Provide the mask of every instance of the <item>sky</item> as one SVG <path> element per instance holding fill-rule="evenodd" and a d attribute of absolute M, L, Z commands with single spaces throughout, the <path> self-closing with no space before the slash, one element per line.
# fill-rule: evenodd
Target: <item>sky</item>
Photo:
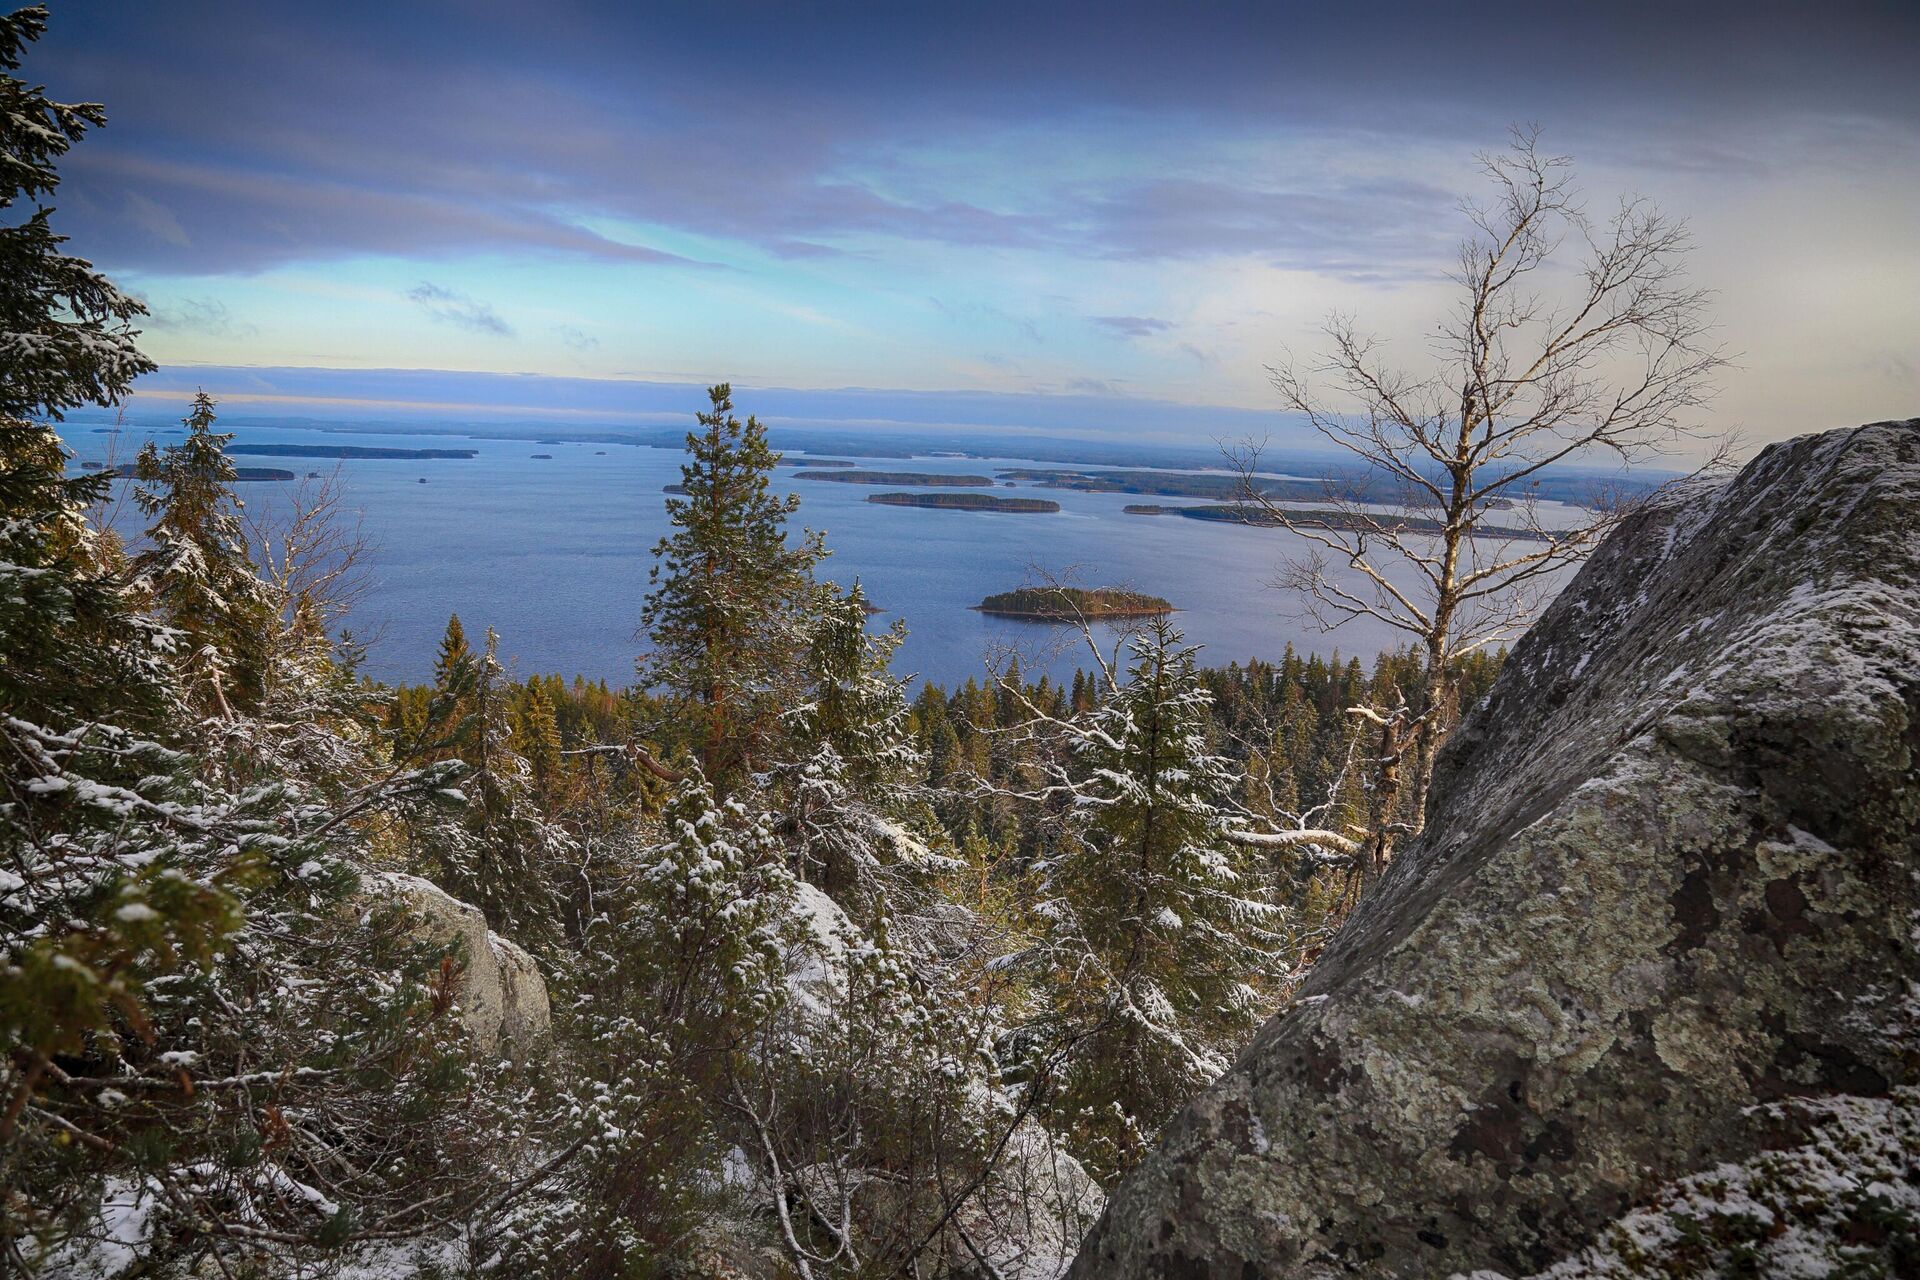
<path fill-rule="evenodd" d="M 1312 353 L 1327 315 L 1348 312 L 1415 368 L 1455 292 L 1446 275 L 1465 226 L 1459 202 L 1487 190 L 1474 162 L 1518 124 L 1538 125 L 1545 149 L 1572 156 L 1591 207 L 1642 194 L 1693 226 L 1692 277 L 1711 290 L 1729 366 L 1709 424 L 1758 441 L 1920 410 L 1920 5 L 1835 3 L 922 5 L 343 2 L 51 0 L 52 28 L 26 67 L 59 98 L 104 101 L 111 123 L 70 155 L 55 225 L 153 309 L 143 345 L 165 368 L 151 396 L 195 385 L 259 409 L 501 406 L 531 413 L 598 380 L 789 389 L 800 413 L 843 414 L 852 387 L 864 421 L 918 420 L 893 401 L 1042 428 L 1207 439 L 1213 420 L 1281 420 L 1266 366 Z M 595 392 L 590 416 L 621 418 L 621 387 Z"/>

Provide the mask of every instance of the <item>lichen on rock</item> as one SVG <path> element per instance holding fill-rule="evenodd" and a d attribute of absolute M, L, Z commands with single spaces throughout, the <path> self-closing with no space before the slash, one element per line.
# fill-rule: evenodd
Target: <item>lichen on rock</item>
<path fill-rule="evenodd" d="M 1920 420 L 1813 435 L 1768 448 L 1735 478 L 1629 516 L 1515 649 L 1487 702 L 1464 723 L 1441 760 L 1428 825 L 1354 914 L 1292 1004 L 1263 1029 L 1232 1071 L 1170 1124 L 1158 1151 L 1119 1187 L 1074 1268 L 1079 1277 L 1532 1274 L 1563 1264 L 1720 1167 L 1767 1169 L 1774 1154 L 1821 1141 L 1787 1114 L 1903 1115 L 1920 1074 L 1915 980 L 1920 974 Z"/>

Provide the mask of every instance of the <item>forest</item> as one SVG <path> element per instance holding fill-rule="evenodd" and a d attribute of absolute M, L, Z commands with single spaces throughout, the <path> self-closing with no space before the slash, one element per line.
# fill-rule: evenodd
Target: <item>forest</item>
<path fill-rule="evenodd" d="M 1249 519 L 1291 528 L 1357 565 L 1396 551 L 1433 578 L 1434 598 L 1356 597 L 1307 564 L 1297 588 L 1332 611 L 1381 613 L 1409 636 L 1405 649 L 1208 667 L 1165 613 L 1087 631 L 1085 665 L 1065 685 L 1000 668 L 956 688 L 906 684 L 889 665 L 905 631 L 875 629 L 862 589 L 825 580 L 829 536 L 799 529 L 800 498 L 777 491 L 767 428 L 717 384 L 691 424 L 646 594 L 634 600 L 635 674 L 627 686 L 506 670 L 484 615 L 450 618 L 429 684 L 393 688 L 365 678 L 348 624 L 357 552 L 336 494 L 307 486 L 278 522 L 251 518 L 215 396 L 195 397 L 176 442 L 148 444 L 124 474 L 71 472 L 58 428 L 68 410 L 121 403 L 153 364 L 138 344 L 144 304 L 67 250 L 46 206 L 63 156 L 106 118 L 100 106 L 58 104 L 15 74 L 46 16 L 32 9 L 0 19 L 0 195 L 34 209 L 0 240 L 0 914 L 0 1258 L 17 1275 L 312 1275 L 1053 1277 L 1180 1105 L 1224 1072 L 1423 820 L 1436 752 L 1499 672 L 1524 590 L 1578 559 L 1606 527 L 1526 528 L 1512 560 L 1472 558 L 1475 524 L 1536 470 L 1594 442 L 1560 437 L 1570 383 L 1557 381 L 1531 456 L 1520 428 L 1485 429 L 1528 391 L 1468 412 L 1454 444 L 1413 466 L 1381 454 L 1364 465 L 1434 499 L 1424 523 L 1350 509 L 1305 515 L 1251 491 Z M 1524 141 L 1496 175 L 1521 255 L 1545 252 L 1531 225 L 1559 208 L 1558 171 Z M 1638 314 L 1659 315 L 1660 226 L 1627 222 L 1607 250 L 1635 268 Z M 872 494 L 870 502 L 1051 512 L 1056 504 L 964 494 Z M 1674 388 L 1699 371 L 1681 315 L 1668 346 Z M 102 519 L 116 485 L 138 512 L 130 527 Z M 483 1010 L 478 972 L 513 975 Z M 471 936 L 441 926 L 464 909 L 483 918 Z M 1548 356 L 1583 371 L 1589 354 L 1574 346 Z M 1303 413 L 1327 411 L 1290 383 Z"/>

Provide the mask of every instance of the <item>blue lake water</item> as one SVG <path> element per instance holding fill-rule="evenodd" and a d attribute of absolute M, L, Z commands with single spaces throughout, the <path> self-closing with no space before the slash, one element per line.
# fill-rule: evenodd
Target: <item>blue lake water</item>
<path fill-rule="evenodd" d="M 220 420 L 238 442 L 475 449 L 470 461 L 237 457 L 238 464 L 340 474 L 372 547 L 370 585 L 351 622 L 369 646 L 368 673 L 386 680 L 424 680 L 449 613 L 459 612 L 470 636 L 491 625 L 513 670 L 629 681 L 643 643 L 634 635 L 655 543 L 668 531 L 662 486 L 680 480 L 678 451 L 608 443 L 537 443 L 409 434 L 349 434 L 253 422 L 237 416 Z M 1059 501 L 1058 515 L 983 513 L 871 505 L 867 495 L 899 488 L 786 479 L 806 455 L 790 454 L 775 483 L 803 498 L 797 524 L 823 531 L 832 554 L 822 572 L 844 585 L 857 577 L 882 613 L 876 626 L 904 618 L 910 633 L 895 670 L 952 685 L 1017 652 L 1024 668 L 1063 674 L 1090 664 L 1075 631 L 987 616 L 970 609 L 987 595 L 1033 581 L 1036 571 L 1082 586 L 1121 586 L 1165 597 L 1181 609 L 1176 621 L 1207 665 L 1279 656 L 1286 647 L 1370 656 L 1399 638 L 1381 624 L 1350 624 L 1329 635 L 1298 614 L 1295 601 L 1268 585 L 1284 560 L 1304 549 L 1301 540 L 1283 531 L 1122 512 L 1129 503 L 1176 504 L 1184 500 L 1042 489 L 1028 484 L 975 491 Z M 117 437 L 97 433 L 98 419 L 70 422 L 64 432 L 79 461 L 94 460 L 128 461 L 150 430 L 176 423 L 143 420 Z M 999 467 L 1063 465 L 1006 458 L 860 459 L 863 468 L 993 475 Z M 240 486 L 249 503 L 269 509 L 286 501 L 287 484 L 254 483 Z"/>

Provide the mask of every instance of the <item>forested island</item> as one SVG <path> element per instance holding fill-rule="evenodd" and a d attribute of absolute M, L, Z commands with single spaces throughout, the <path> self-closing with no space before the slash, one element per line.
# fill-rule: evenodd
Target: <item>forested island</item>
<path fill-rule="evenodd" d="M 477 456 L 477 450 L 469 449 L 408 448 L 360 446 L 256 444 L 229 444 L 226 449 L 229 454 L 281 457 L 359 459 L 470 459 Z"/>
<path fill-rule="evenodd" d="M 1003 479 L 1027 481 L 1040 487 L 1084 491 L 1233 500 L 1246 495 L 1248 482 L 1236 473 L 1199 474 L 1153 470 L 1083 470 L 1009 468 L 996 473 Z M 1293 501 L 1308 501 L 1358 498 L 1364 488 L 1342 479 L 1306 480 L 1255 477 L 1251 482 L 1254 492 L 1265 497 Z"/>
<path fill-rule="evenodd" d="M 1388 504 L 1424 501 L 1411 487 L 1390 477 L 1338 472 L 1318 478 L 1243 477 L 1235 472 L 1196 473 L 1143 469 L 1100 470 L 1011 468 L 996 472 L 1003 479 L 1026 481 L 1043 488 L 1238 501 L 1250 493 L 1267 500 L 1294 502 L 1361 502 Z M 1553 477 L 1530 480 L 1526 493 L 1530 498 L 1586 505 L 1594 503 L 1605 486 L 1593 477 Z M 1485 504 L 1487 509 L 1508 509 L 1517 504 L 1510 498 L 1494 497 Z M 1636 481 L 1622 490 L 1641 493 L 1648 486 Z M 1161 514 L 1159 510 L 1135 514 Z"/>
<path fill-rule="evenodd" d="M 1118 588 L 1091 589 L 1047 586 L 1021 588 L 991 595 L 973 608 L 980 612 L 998 616 L 1048 622 L 1075 622 L 1086 620 L 1151 617 L 1174 613 L 1175 607 L 1163 598 Z"/>
<path fill-rule="evenodd" d="M 238 482 L 282 482 L 294 480 L 296 476 L 293 471 L 275 468 L 255 467 L 233 467 L 233 479 Z M 135 464 L 125 464 L 112 468 L 104 468 L 102 464 L 84 462 L 83 469 L 98 470 L 116 479 L 137 479 Z"/>
<path fill-rule="evenodd" d="M 915 472 L 890 472 L 847 470 L 817 471 L 801 470 L 794 473 L 794 478 L 812 480 L 862 484 L 911 485 L 930 487 L 991 487 L 995 481 L 986 476 Z"/>
<path fill-rule="evenodd" d="M 926 494 L 897 492 L 869 495 L 867 501 L 875 504 L 971 511 L 1042 514 L 1059 512 L 1059 504 L 1050 500 L 1022 498 L 1007 498 L 971 493 L 949 494 Z"/>
<path fill-rule="evenodd" d="M 1178 507 L 1126 507 L 1128 513 L 1146 515 L 1176 514 L 1192 519 L 1270 528 L 1299 527 L 1339 531 L 1371 532 L 1376 529 L 1392 532 L 1436 536 L 1444 531 L 1441 523 L 1431 519 L 1399 515 L 1389 512 L 1372 513 L 1337 510 L 1314 510 L 1275 508 L 1244 504 L 1209 505 Z M 1473 528 L 1468 536 L 1495 541 L 1548 541 L 1548 532 L 1529 528 L 1480 524 Z"/>

